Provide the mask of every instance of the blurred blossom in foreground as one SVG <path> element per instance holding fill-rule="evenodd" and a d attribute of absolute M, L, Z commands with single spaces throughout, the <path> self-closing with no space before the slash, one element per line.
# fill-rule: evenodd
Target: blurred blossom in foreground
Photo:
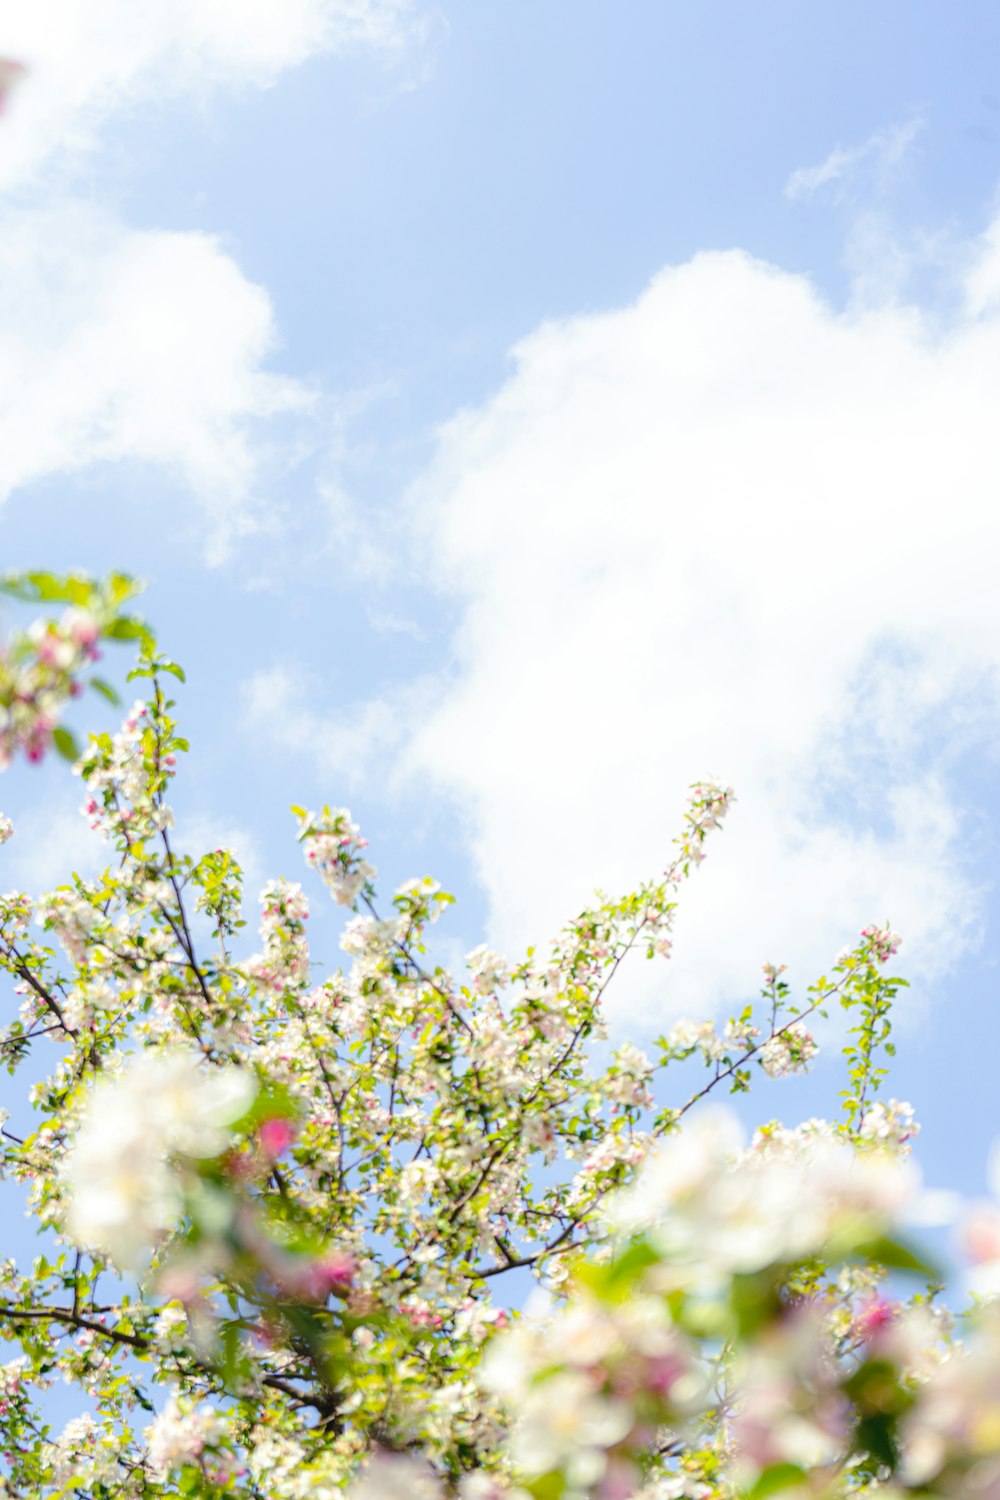
<path fill-rule="evenodd" d="M 65 1224 L 70 1235 L 80 1243 L 106 1253 L 120 1269 L 137 1269 L 155 1246 L 178 1222 L 184 1209 L 181 1183 L 171 1157 L 209 1158 L 220 1154 L 229 1142 L 229 1126 L 249 1109 L 257 1088 L 250 1073 L 234 1067 L 217 1068 L 207 1064 L 193 1049 L 178 1047 L 151 1051 L 128 1062 L 121 1075 L 98 1083 L 89 1093 L 78 1132 L 62 1168 L 67 1197 Z"/>
<path fill-rule="evenodd" d="M 23 64 L 11 59 L 0 57 L 0 116 L 5 112 L 10 95 L 25 75 L 27 71 Z"/>
<path fill-rule="evenodd" d="M 659 1251 L 696 1278 L 752 1271 L 781 1260 L 794 1260 L 822 1252 L 846 1234 L 853 1239 L 878 1235 L 916 1198 L 920 1179 L 911 1164 L 877 1145 L 859 1151 L 822 1121 L 762 1137 L 750 1150 L 741 1151 L 742 1132 L 737 1120 L 728 1110 L 708 1110 L 663 1144 L 644 1162 L 633 1185 L 621 1192 L 609 1207 L 610 1222 L 621 1233 L 648 1232 Z"/>

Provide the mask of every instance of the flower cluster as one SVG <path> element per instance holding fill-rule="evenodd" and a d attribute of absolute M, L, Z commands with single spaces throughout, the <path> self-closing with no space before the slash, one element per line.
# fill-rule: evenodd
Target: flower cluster
<path fill-rule="evenodd" d="M 736 797 L 733 789 L 712 781 L 693 785 L 690 804 L 685 819 L 685 828 L 679 840 L 683 858 L 699 863 L 704 857 L 703 845 L 708 834 L 720 827 Z"/>
<path fill-rule="evenodd" d="M 865 1112 L 862 1118 L 859 1133 L 862 1139 L 892 1146 L 901 1151 L 911 1143 L 920 1132 L 920 1126 L 916 1119 L 913 1107 L 908 1102 L 891 1099 L 887 1101 L 876 1101 Z"/>
<path fill-rule="evenodd" d="M 307 861 L 318 873 L 338 904 L 353 907 L 375 876 L 375 869 L 362 857 L 367 844 L 347 810 L 325 807 L 320 815 L 295 808 L 299 821 L 299 838 L 304 843 Z"/>
<path fill-rule="evenodd" d="M 300 885 L 283 880 L 268 882 L 261 895 L 261 918 L 259 930 L 264 952 L 244 963 L 244 972 L 262 990 L 291 986 L 301 988 L 308 982 L 310 969 L 305 925 L 309 915 L 309 906 Z"/>
<path fill-rule="evenodd" d="M 41 760 L 49 747 L 67 701 L 80 693 L 79 678 L 86 666 L 97 659 L 100 624 L 88 611 L 70 608 L 58 621 L 39 622 L 28 634 L 27 651 L 22 643 L 20 651 L 9 648 L 0 654 L 0 769 L 7 766 L 19 750 L 31 761 Z"/>
<path fill-rule="evenodd" d="M 862 930 L 862 937 L 869 945 L 876 962 L 883 964 L 887 962 L 889 958 L 897 953 L 901 941 L 899 935 L 891 930 L 888 926 L 880 927 L 872 925 Z"/>
<path fill-rule="evenodd" d="M 114 574 L 102 585 L 74 575 L 63 578 L 41 572 L 5 578 L 0 587 L 19 598 L 69 603 L 58 619 L 40 618 L 25 632 L 11 637 L 0 649 L 0 770 L 6 768 L 19 753 L 34 763 L 42 759 L 52 744 L 72 759 L 76 745 L 60 722 L 67 704 L 83 692 L 85 671 L 100 657 L 99 644 L 102 637 L 139 638 L 145 627 L 120 613 L 122 604 L 136 591 L 131 578 Z M 98 679 L 90 679 L 98 690 L 113 697 L 111 690 Z"/>
<path fill-rule="evenodd" d="M 506 1449 L 518 1475 L 535 1496 L 700 1496 L 839 1494 L 837 1476 L 852 1474 L 851 1494 L 893 1482 L 898 1491 L 963 1496 L 1000 1480 L 1000 1430 L 995 1421 L 1000 1342 L 995 1306 L 979 1319 L 968 1348 L 950 1341 L 950 1323 L 920 1293 L 909 1303 L 890 1301 L 877 1288 L 888 1266 L 927 1272 L 893 1236 L 919 1190 L 915 1175 L 894 1150 L 855 1140 L 820 1120 L 794 1131 L 770 1126 L 746 1150 L 734 1116 L 716 1110 L 672 1136 L 644 1162 L 632 1186 L 614 1197 L 606 1212 L 616 1236 L 611 1249 L 575 1263 L 563 1303 L 530 1313 L 490 1343 L 480 1378 L 509 1408 L 513 1425 Z"/>
<path fill-rule="evenodd" d="M 761 1049 L 760 1064 L 768 1076 L 775 1078 L 806 1070 L 810 1061 L 818 1052 L 817 1044 L 812 1036 L 801 1023 L 793 1022 L 770 1038 Z"/>
<path fill-rule="evenodd" d="M 118 733 L 95 740 L 80 765 L 89 792 L 81 810 L 93 829 L 125 846 L 156 835 L 173 825 L 173 813 L 162 801 L 163 788 L 176 769 L 176 757 L 163 743 L 152 706 L 137 699 Z"/>
<path fill-rule="evenodd" d="M 169 1399 L 164 1409 L 146 1429 L 150 1469 L 155 1480 L 167 1481 L 179 1471 L 194 1470 L 210 1483 L 218 1487 L 226 1486 L 230 1480 L 241 1477 L 243 1470 L 228 1447 L 228 1428 L 217 1410 L 207 1404 L 195 1406 L 183 1402 L 174 1394 Z"/>
<path fill-rule="evenodd" d="M 664 1426 L 676 1430 L 705 1402 L 708 1376 L 691 1341 L 680 1331 L 662 1297 L 638 1295 L 618 1308 L 601 1294 L 607 1289 L 599 1274 L 593 1291 L 581 1284 L 572 1302 L 543 1317 L 526 1317 L 491 1342 L 480 1376 L 484 1386 L 517 1413 L 509 1443 L 509 1455 L 518 1473 L 532 1481 L 558 1470 L 572 1491 L 608 1496 L 632 1493 L 641 1486 L 641 1475 L 632 1453 L 646 1444 L 648 1432 Z"/>
<path fill-rule="evenodd" d="M 741 1150 L 742 1136 L 733 1116 L 723 1111 L 706 1111 L 647 1157 L 633 1183 L 608 1206 L 609 1221 L 619 1233 L 644 1232 L 685 1279 L 711 1282 L 716 1276 L 751 1272 L 773 1262 L 818 1256 L 836 1242 L 839 1226 L 848 1221 L 861 1238 L 876 1239 L 913 1198 L 917 1182 L 911 1170 L 894 1155 L 880 1151 L 859 1151 L 828 1127 L 768 1134 L 748 1150 Z"/>

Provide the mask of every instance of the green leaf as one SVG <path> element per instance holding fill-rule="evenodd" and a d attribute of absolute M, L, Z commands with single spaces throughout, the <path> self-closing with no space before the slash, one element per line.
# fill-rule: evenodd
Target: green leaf
<path fill-rule="evenodd" d="M 249 1132 L 264 1120 L 275 1118 L 294 1120 L 298 1117 L 299 1109 L 290 1091 L 282 1085 L 271 1083 L 262 1088 L 246 1112 L 232 1123 L 233 1132 L 239 1134 Z"/>
<path fill-rule="evenodd" d="M 243 1372 L 245 1361 L 242 1355 L 241 1324 L 235 1321 L 224 1324 L 221 1332 L 222 1362 L 222 1371 L 224 1383 L 227 1389 L 233 1389 L 236 1385 L 239 1377 Z"/>
<path fill-rule="evenodd" d="M 121 702 L 120 697 L 115 689 L 108 683 L 102 679 L 97 677 L 90 678 L 90 686 L 113 706 L 118 707 Z"/>
<path fill-rule="evenodd" d="M 53 744 L 58 753 L 69 762 L 74 762 L 79 759 L 81 751 L 78 743 L 72 733 L 62 726 L 58 726 L 53 732 L 52 736 Z"/>
<path fill-rule="evenodd" d="M 13 573 L 6 575 L 0 587 L 4 593 L 28 603 L 65 601 L 66 594 L 61 581 L 57 576 L 47 572 L 33 571 L 21 574 Z"/>
<path fill-rule="evenodd" d="M 780 1298 L 773 1276 L 764 1271 L 735 1275 L 732 1280 L 730 1294 L 730 1307 L 736 1322 L 739 1334 L 743 1338 L 751 1338 L 776 1315 L 780 1308 Z"/>
<path fill-rule="evenodd" d="M 941 1279 L 941 1271 L 902 1241 L 882 1236 L 856 1246 L 850 1258 L 874 1262 L 887 1268 L 919 1275 L 933 1281 Z"/>
<path fill-rule="evenodd" d="M 566 1487 L 564 1478 L 557 1472 L 551 1472 L 531 1479 L 527 1486 L 528 1492 L 538 1500 L 559 1500 Z"/>
<path fill-rule="evenodd" d="M 110 639 L 123 640 L 139 640 L 150 639 L 148 628 L 137 617 L 119 616 L 106 627 L 103 634 Z"/>
<path fill-rule="evenodd" d="M 623 1253 L 616 1257 L 609 1268 L 608 1285 L 616 1290 L 630 1286 L 645 1269 L 659 1261 L 661 1255 L 644 1239 L 639 1239 L 627 1248 Z"/>
<path fill-rule="evenodd" d="M 805 1479 L 805 1472 L 800 1466 L 786 1462 L 771 1465 L 764 1470 L 749 1493 L 748 1500 L 762 1500 Z"/>
<path fill-rule="evenodd" d="M 895 1468 L 899 1460 L 899 1450 L 895 1438 L 895 1423 L 892 1416 L 879 1413 L 864 1416 L 859 1423 L 855 1435 L 856 1450 L 870 1454 L 881 1464 L 891 1469 Z"/>

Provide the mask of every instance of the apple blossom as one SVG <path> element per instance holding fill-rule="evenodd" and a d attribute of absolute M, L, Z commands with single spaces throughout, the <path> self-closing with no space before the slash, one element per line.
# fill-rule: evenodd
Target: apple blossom
<path fill-rule="evenodd" d="M 228 1126 L 248 1109 L 257 1088 L 251 1075 L 237 1068 L 211 1068 L 191 1049 L 151 1050 L 131 1061 L 119 1075 L 99 1082 L 89 1093 L 83 1117 L 63 1164 L 67 1227 L 77 1240 L 107 1254 L 120 1268 L 133 1268 L 177 1222 L 183 1209 L 183 1191 L 170 1156 L 209 1157 L 220 1154 L 229 1139 Z"/>

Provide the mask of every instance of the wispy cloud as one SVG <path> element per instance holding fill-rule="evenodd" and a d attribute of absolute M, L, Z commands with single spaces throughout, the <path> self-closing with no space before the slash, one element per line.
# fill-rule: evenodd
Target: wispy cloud
<path fill-rule="evenodd" d="M 48 0 L 45 5 L 7 5 L 0 20 L 0 54 L 28 65 L 32 81 L 18 92 L 0 135 L 0 187 L 36 182 L 39 169 L 50 160 L 70 166 L 99 142 L 104 126 L 115 113 L 147 100 L 164 100 L 189 92 L 242 86 L 267 86 L 286 70 L 321 52 L 360 46 L 394 53 L 417 38 L 426 21 L 410 0 L 179 0 Z"/>
<path fill-rule="evenodd" d="M 875 132 L 859 146 L 847 148 L 837 145 L 821 163 L 813 166 L 801 167 L 792 172 L 785 184 L 784 194 L 792 200 L 810 198 L 821 189 L 831 188 L 836 196 L 842 196 L 848 187 L 862 175 L 879 190 L 884 190 L 905 159 L 922 128 L 922 121 L 915 117 L 907 121 Z"/>
<path fill-rule="evenodd" d="M 69 881 L 74 873 L 86 878 L 94 876 L 109 863 L 109 847 L 98 833 L 93 831 L 79 810 L 79 795 L 71 799 L 64 795 L 25 806 L 14 816 L 15 836 L 1 851 L 3 889 L 23 891 L 34 898 Z"/>
<path fill-rule="evenodd" d="M 427 683 L 404 683 L 378 697 L 331 712 L 325 701 L 320 680 L 294 665 L 276 664 L 249 677 L 243 688 L 243 716 L 249 730 L 285 752 L 314 760 L 329 779 L 346 793 L 370 781 L 382 783 L 392 774 L 393 765 L 418 716 L 418 710 L 426 706 Z"/>

